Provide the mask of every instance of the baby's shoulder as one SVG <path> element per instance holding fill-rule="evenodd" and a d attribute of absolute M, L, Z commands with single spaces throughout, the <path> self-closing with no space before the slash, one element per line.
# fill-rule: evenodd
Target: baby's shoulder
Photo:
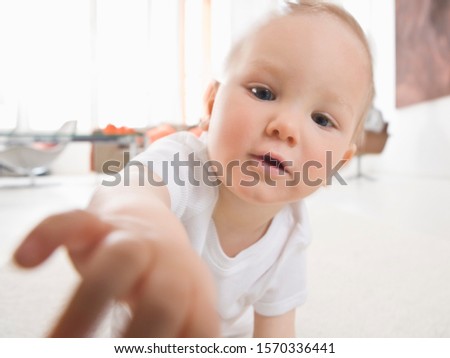
<path fill-rule="evenodd" d="M 194 147 L 199 146 L 205 145 L 204 141 L 202 140 L 203 136 L 199 137 L 192 133 L 193 132 L 186 131 L 182 130 L 184 131 L 179 131 L 169 135 L 163 138 L 162 140 L 166 139 L 167 140 L 178 141 L 176 142 L 182 143 L 186 145 Z"/>
<path fill-rule="evenodd" d="M 203 136 L 198 137 L 194 134 L 190 132 L 186 131 L 179 131 L 160 139 L 149 146 L 148 151 L 154 151 L 159 150 L 163 148 L 167 148 L 171 149 L 175 153 L 186 153 L 188 154 L 193 153 L 194 155 L 203 157 L 205 155 L 207 146 L 206 145 L 206 138 Z"/>

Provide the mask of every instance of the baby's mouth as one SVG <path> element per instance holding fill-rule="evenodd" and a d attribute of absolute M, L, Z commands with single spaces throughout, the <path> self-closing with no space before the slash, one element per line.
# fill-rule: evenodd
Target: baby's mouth
<path fill-rule="evenodd" d="M 267 153 L 263 155 L 254 155 L 253 158 L 260 162 L 262 166 L 269 168 L 273 168 L 278 170 L 281 173 L 290 173 L 287 169 L 284 161 L 274 156 L 269 153 Z"/>

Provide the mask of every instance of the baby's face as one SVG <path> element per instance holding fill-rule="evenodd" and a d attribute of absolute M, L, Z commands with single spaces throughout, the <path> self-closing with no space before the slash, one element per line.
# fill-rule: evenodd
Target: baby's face
<path fill-rule="evenodd" d="M 330 15 L 322 14 L 301 14 L 273 20 L 250 38 L 232 60 L 223 82 L 219 86 L 212 109 L 208 140 L 210 158 L 219 161 L 229 171 L 224 171 L 224 182 L 228 184 L 227 188 L 243 199 L 252 202 L 281 204 L 298 200 L 312 193 L 332 175 L 331 169 L 336 167 L 341 161 L 351 159 L 355 149 L 351 139 L 369 96 L 370 72 L 370 61 L 359 39 L 346 24 Z"/>

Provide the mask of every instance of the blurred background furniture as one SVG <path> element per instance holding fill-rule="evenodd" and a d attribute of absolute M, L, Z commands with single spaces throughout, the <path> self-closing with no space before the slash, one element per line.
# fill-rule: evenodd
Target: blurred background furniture
<path fill-rule="evenodd" d="M 356 153 L 357 165 L 357 171 L 356 178 L 365 178 L 373 181 L 373 178 L 367 175 L 362 172 L 362 159 L 364 155 L 371 154 L 382 154 L 389 136 L 388 131 L 388 124 L 384 119 L 381 111 L 373 107 L 367 117 L 365 122 L 363 136 Z"/>
<path fill-rule="evenodd" d="M 388 137 L 388 123 L 384 123 L 383 127 L 381 132 L 376 132 L 365 130 L 363 135 L 362 144 L 358 148 L 356 155 L 357 159 L 357 171 L 356 178 L 364 178 L 368 179 L 373 180 L 373 178 L 367 175 L 362 172 L 362 156 L 369 154 L 378 154 L 382 153 L 385 147 Z"/>
<path fill-rule="evenodd" d="M 47 172 L 51 164 L 60 154 L 65 148 L 70 141 L 76 130 L 77 121 L 68 121 L 63 124 L 60 129 L 50 136 L 44 141 L 37 141 L 32 133 L 27 134 L 11 132 L 2 146 L 0 146 L 0 165 L 13 173 L 17 175 L 25 175 L 29 176 L 31 180 L 30 184 L 35 186 L 35 176 L 40 175 Z"/>

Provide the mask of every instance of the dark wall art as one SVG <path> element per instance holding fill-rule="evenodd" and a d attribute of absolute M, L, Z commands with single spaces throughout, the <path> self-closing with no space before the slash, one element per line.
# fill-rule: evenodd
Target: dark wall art
<path fill-rule="evenodd" d="M 450 95 L 450 0 L 396 0 L 396 107 L 402 107 L 437 98 Z"/>

